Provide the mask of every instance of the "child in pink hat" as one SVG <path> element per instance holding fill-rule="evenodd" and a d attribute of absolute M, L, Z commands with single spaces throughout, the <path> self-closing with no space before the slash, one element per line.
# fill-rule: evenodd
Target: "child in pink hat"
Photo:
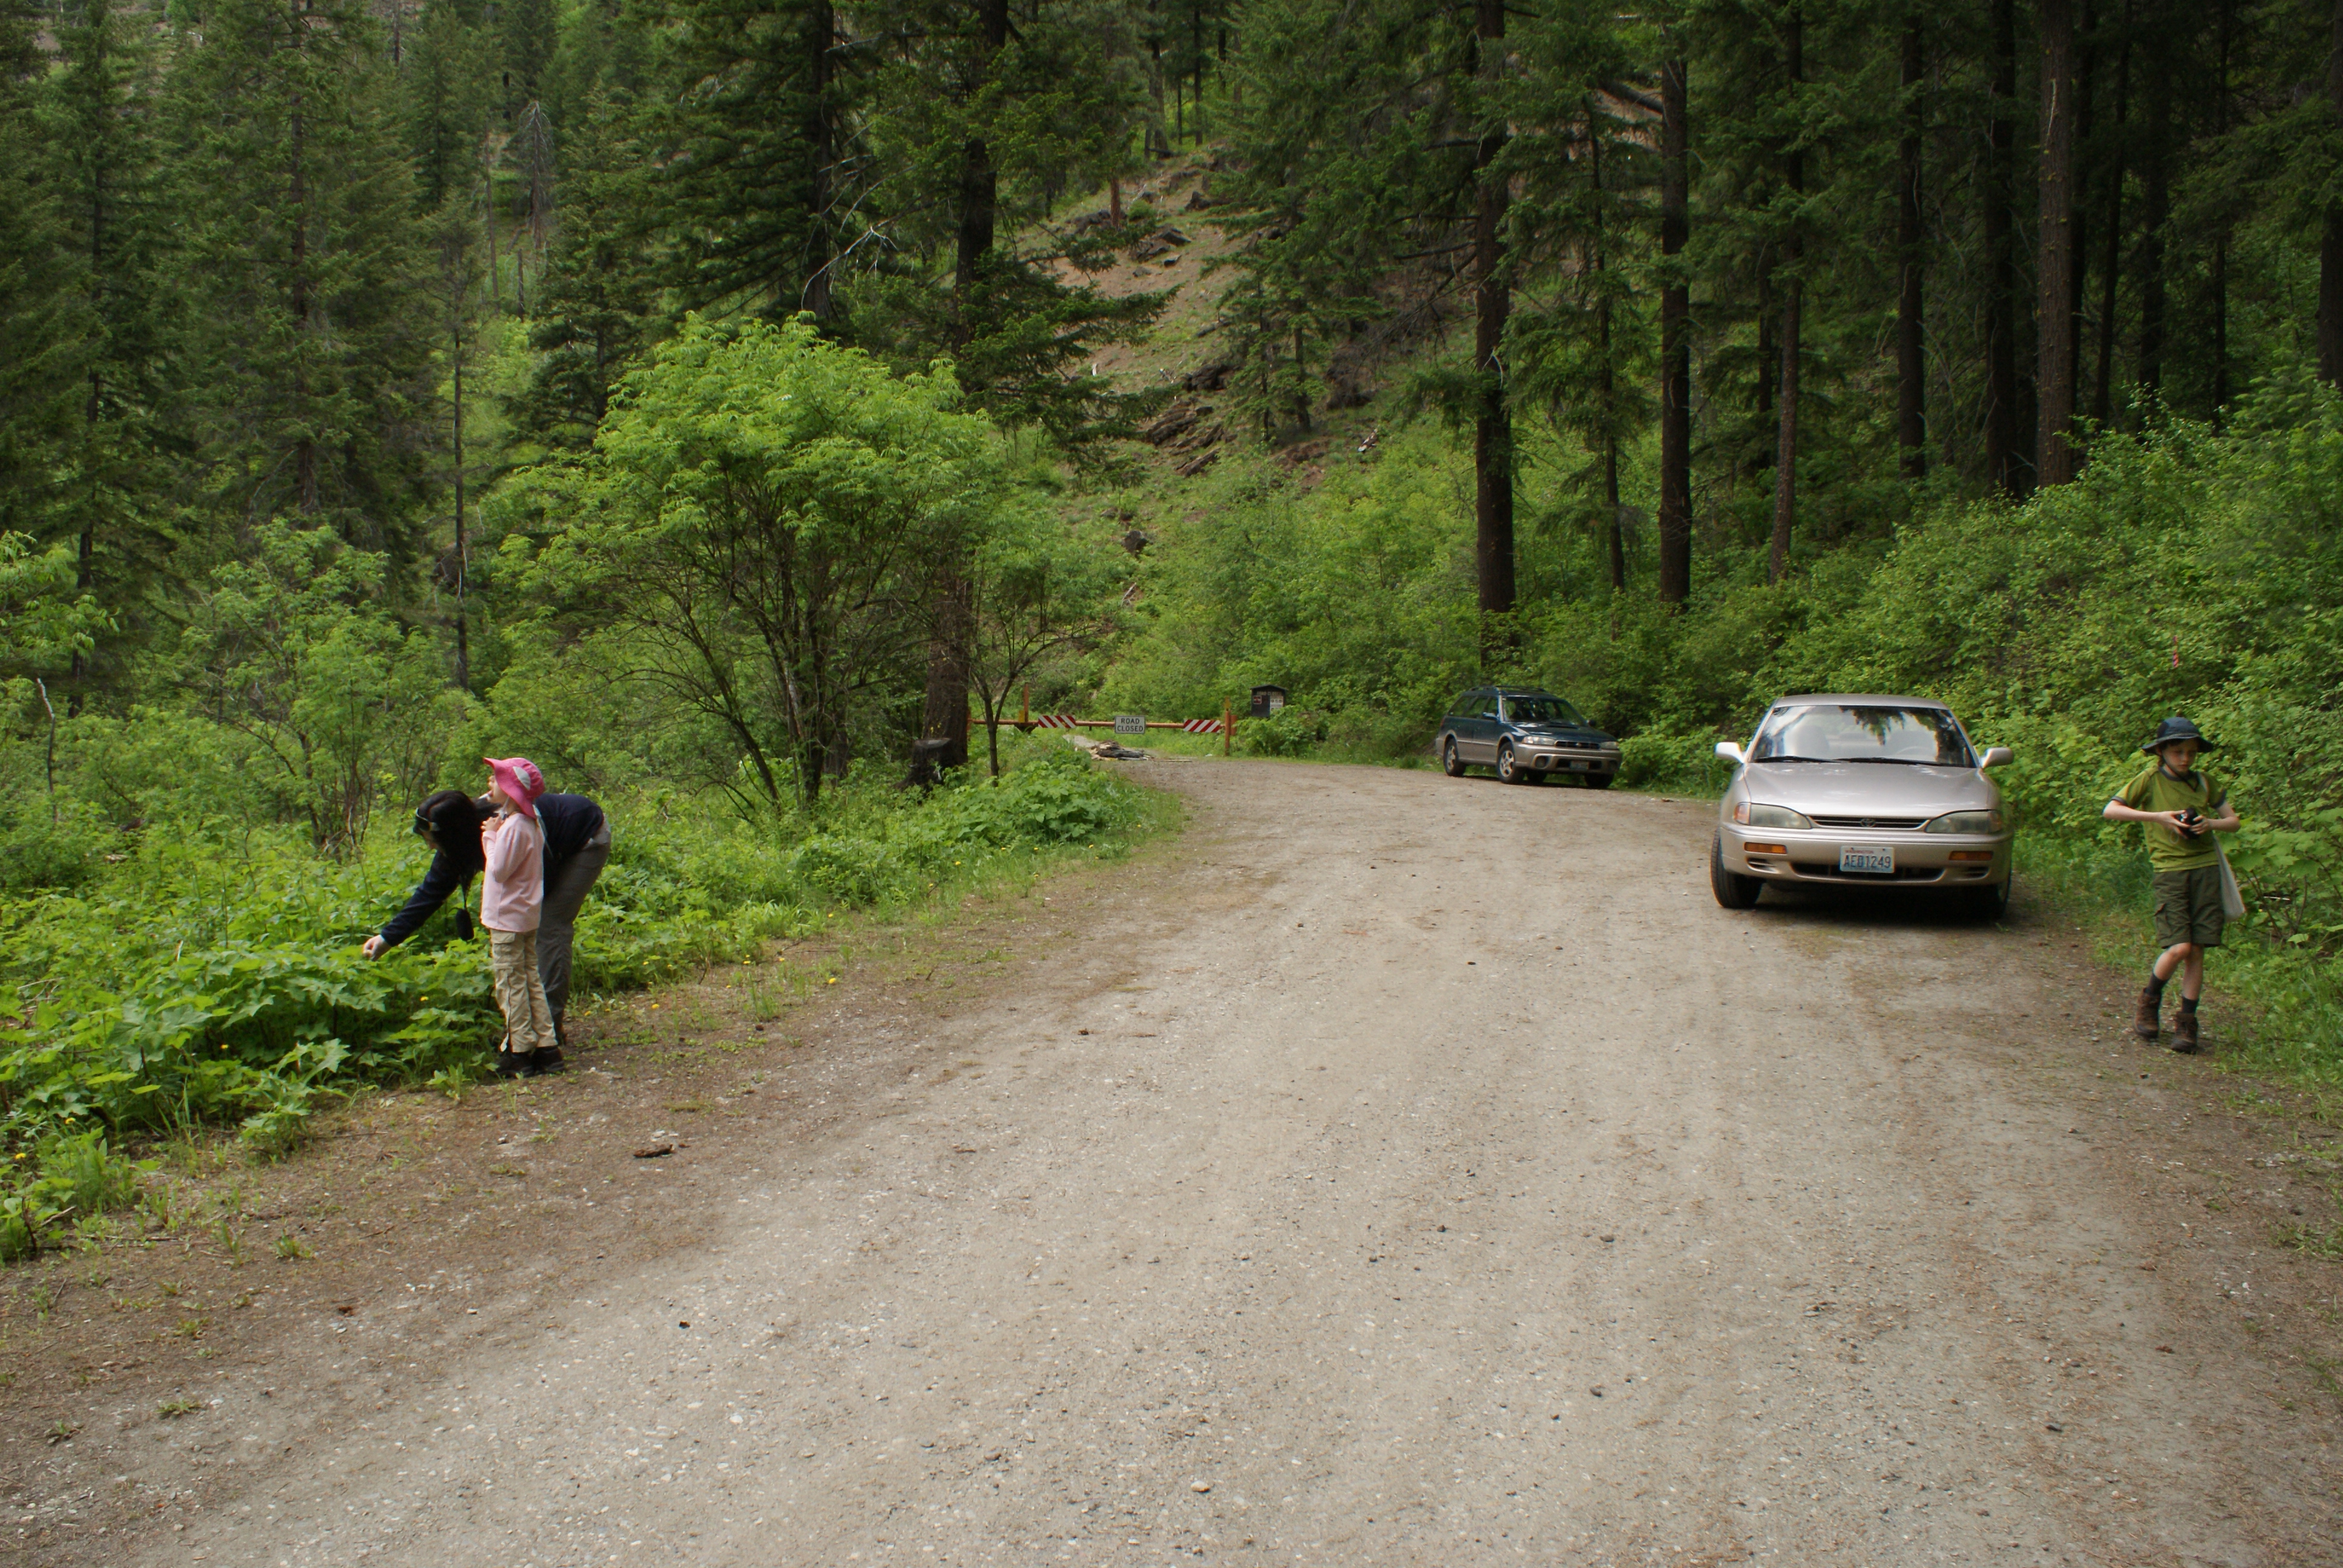
<path fill-rule="evenodd" d="M 508 1030 L 497 1054 L 496 1071 L 502 1077 L 533 1076 L 543 1069 L 538 1052 L 553 1053 L 557 1048 L 551 1015 L 539 969 L 537 940 L 543 902 L 544 841 L 534 804 L 546 789 L 541 771 L 528 758 L 484 759 L 492 775 L 488 795 L 497 812 L 481 828 L 485 869 L 480 924 L 488 930 L 497 996 Z"/>

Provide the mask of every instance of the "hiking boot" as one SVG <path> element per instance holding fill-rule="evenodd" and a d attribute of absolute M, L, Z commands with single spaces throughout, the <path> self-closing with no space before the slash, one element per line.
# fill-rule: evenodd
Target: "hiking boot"
<path fill-rule="evenodd" d="M 2157 990 L 2144 986 L 2138 999 L 2134 1027 L 2135 1034 L 2140 1039 L 2152 1041 L 2157 1039 L 2160 1030 L 2160 996 Z"/>
<path fill-rule="evenodd" d="M 2192 1055 L 2199 1050 L 2198 1020 L 2195 1011 L 2184 1010 L 2176 1018 L 2173 1029 L 2173 1039 L 2170 1049 L 2176 1052 Z"/>
<path fill-rule="evenodd" d="M 560 1073 L 566 1070 L 566 1063 L 563 1052 L 558 1046 L 539 1048 L 532 1053 L 532 1075 Z"/>
<path fill-rule="evenodd" d="M 492 1068 L 493 1075 L 500 1079 L 509 1080 L 536 1076 L 541 1069 L 534 1059 L 536 1053 L 516 1053 L 500 1048 L 495 1052 Z"/>

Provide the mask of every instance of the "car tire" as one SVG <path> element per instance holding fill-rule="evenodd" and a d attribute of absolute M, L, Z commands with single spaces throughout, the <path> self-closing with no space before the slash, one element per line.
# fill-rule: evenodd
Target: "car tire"
<path fill-rule="evenodd" d="M 1987 922 L 1997 922 L 2006 918 L 2014 883 L 2014 875 L 2007 877 L 1996 887 L 1976 890 L 1967 894 L 1967 912 L 1976 920 Z"/>
<path fill-rule="evenodd" d="M 1466 767 L 1461 758 L 1455 739 L 1452 734 L 1443 742 L 1441 759 L 1443 771 L 1449 778 L 1460 778 L 1465 775 Z"/>
<path fill-rule="evenodd" d="M 1721 833 L 1713 838 L 1711 865 L 1712 890 L 1717 903 L 1725 909 L 1737 910 L 1748 910 L 1757 903 L 1763 886 L 1759 879 L 1731 872 L 1722 860 Z"/>
<path fill-rule="evenodd" d="M 1523 774 L 1510 741 L 1501 742 L 1498 749 L 1495 767 L 1498 779 L 1503 783 L 1517 784 L 1523 781 Z"/>
<path fill-rule="evenodd" d="M 1588 787 L 1595 789 L 1606 789 L 1610 787 L 1617 775 L 1611 773 L 1598 773 L 1584 775 L 1584 782 Z"/>

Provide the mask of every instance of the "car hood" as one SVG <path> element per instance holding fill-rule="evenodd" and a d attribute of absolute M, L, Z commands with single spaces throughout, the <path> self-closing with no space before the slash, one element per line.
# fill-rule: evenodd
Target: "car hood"
<path fill-rule="evenodd" d="M 1987 809 L 1998 804 L 1998 790 L 1983 773 L 1974 769 L 1886 763 L 1755 763 L 1745 768 L 1743 788 L 1749 800 L 1784 806 L 1807 814 L 1929 816 L 1950 810 Z"/>
<path fill-rule="evenodd" d="M 1513 725 L 1515 730 L 1525 738 L 1542 739 L 1604 743 L 1611 741 L 1613 737 L 1590 727 L 1541 724 Z"/>

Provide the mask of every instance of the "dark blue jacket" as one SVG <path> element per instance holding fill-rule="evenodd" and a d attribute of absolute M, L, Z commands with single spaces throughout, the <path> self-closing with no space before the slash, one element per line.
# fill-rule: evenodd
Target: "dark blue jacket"
<path fill-rule="evenodd" d="M 579 794 L 546 794 L 534 804 L 545 837 L 545 878 L 549 884 L 562 867 L 590 841 L 604 826 L 604 812 L 593 800 Z"/>
<path fill-rule="evenodd" d="M 598 833 L 605 822 L 604 812 L 590 798 L 571 794 L 548 794 L 536 802 L 538 816 L 546 838 L 545 874 L 548 882 L 564 864 Z M 421 883 L 381 933 L 387 947 L 395 946 L 415 932 L 450 897 L 479 873 L 477 852 L 459 869 L 444 849 L 436 852 Z"/>

